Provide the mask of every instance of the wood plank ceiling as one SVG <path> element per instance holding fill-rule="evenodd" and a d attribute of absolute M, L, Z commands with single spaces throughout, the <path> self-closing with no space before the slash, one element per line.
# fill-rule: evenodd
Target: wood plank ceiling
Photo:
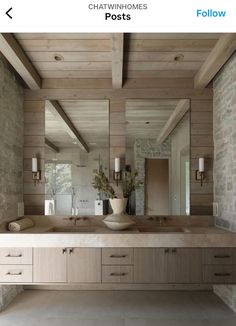
<path fill-rule="evenodd" d="M 15 37 L 38 72 L 43 79 L 54 78 L 112 78 L 112 41 L 111 34 L 44 34 L 16 33 Z M 125 34 L 124 39 L 124 53 L 123 74 L 125 79 L 130 78 L 193 78 L 204 62 L 220 37 L 220 34 L 179 34 L 135 33 L 133 34 Z"/>

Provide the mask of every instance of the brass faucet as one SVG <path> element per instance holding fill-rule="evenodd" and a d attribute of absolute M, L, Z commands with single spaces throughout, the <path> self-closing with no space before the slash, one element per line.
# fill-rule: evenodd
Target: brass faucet
<path fill-rule="evenodd" d="M 165 223 L 167 219 L 166 217 L 156 216 L 157 217 L 151 216 L 150 215 L 147 219 L 147 220 L 152 221 L 157 221 L 159 224 L 159 226 L 163 226 Z"/>
<path fill-rule="evenodd" d="M 85 221 L 88 220 L 88 217 L 71 216 L 71 217 L 62 218 L 65 220 L 68 220 L 74 223 L 73 224 L 75 227 L 77 223 L 77 221 L 81 220 Z"/>
<path fill-rule="evenodd" d="M 166 217 L 157 217 L 157 221 L 158 221 L 160 226 L 163 226 L 165 223 L 167 219 Z"/>

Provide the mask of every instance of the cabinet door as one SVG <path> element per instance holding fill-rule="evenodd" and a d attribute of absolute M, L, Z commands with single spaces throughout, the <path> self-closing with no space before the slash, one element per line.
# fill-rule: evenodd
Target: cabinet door
<path fill-rule="evenodd" d="M 35 248 L 33 255 L 33 282 L 37 283 L 48 282 L 67 282 L 67 255 L 64 249 L 60 248 Z"/>
<path fill-rule="evenodd" d="M 101 248 L 73 248 L 69 249 L 68 260 L 68 282 L 73 283 L 101 283 Z"/>
<path fill-rule="evenodd" d="M 175 249 L 170 247 L 167 257 L 168 257 L 167 270 L 167 275 L 168 283 L 202 283 L 202 250 L 193 248 L 179 248 Z"/>
<path fill-rule="evenodd" d="M 134 248 L 134 283 L 167 283 L 167 261 L 168 263 L 166 248 Z"/>
<path fill-rule="evenodd" d="M 202 283 L 202 253 L 201 249 L 195 249 L 182 248 L 178 249 L 170 248 L 139 248 L 134 250 L 134 283 Z"/>

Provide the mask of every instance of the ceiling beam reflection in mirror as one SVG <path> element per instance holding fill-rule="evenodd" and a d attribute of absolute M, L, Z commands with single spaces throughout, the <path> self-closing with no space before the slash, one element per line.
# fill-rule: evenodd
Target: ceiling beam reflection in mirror
<path fill-rule="evenodd" d="M 89 147 L 74 125 L 70 119 L 64 111 L 58 101 L 54 100 L 47 100 L 46 103 L 46 107 L 54 117 L 62 123 L 64 128 L 71 138 L 75 140 L 75 141 L 82 150 L 88 153 L 90 151 Z M 46 144 L 46 140 L 45 138 L 45 142 Z"/>
<path fill-rule="evenodd" d="M 157 139 L 157 144 L 160 144 L 164 142 L 165 140 L 170 134 L 181 120 L 189 109 L 190 107 L 190 103 L 188 99 L 181 99 L 178 103 L 175 109 L 164 126 Z"/>
<path fill-rule="evenodd" d="M 45 138 L 45 145 L 54 152 L 57 153 L 59 153 L 60 150 L 59 147 L 58 147 L 52 142 L 47 138 Z"/>

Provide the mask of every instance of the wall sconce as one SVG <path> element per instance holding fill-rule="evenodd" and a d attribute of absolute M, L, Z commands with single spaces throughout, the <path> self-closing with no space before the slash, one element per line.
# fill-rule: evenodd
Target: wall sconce
<path fill-rule="evenodd" d="M 116 180 L 116 184 L 118 187 L 119 180 L 120 182 L 122 178 L 122 174 L 120 166 L 120 158 L 115 158 L 115 170 L 113 172 L 113 178 L 115 182 Z"/>
<path fill-rule="evenodd" d="M 203 180 L 205 180 L 205 175 L 204 162 L 204 158 L 199 158 L 199 166 L 198 170 L 195 171 L 195 177 L 196 181 L 200 181 L 201 182 L 201 186 L 203 186 Z"/>
<path fill-rule="evenodd" d="M 38 170 L 38 161 L 37 157 L 33 157 L 32 160 L 32 178 L 34 181 L 34 183 L 35 187 L 37 182 L 38 184 L 41 179 L 41 172 L 42 171 Z"/>

